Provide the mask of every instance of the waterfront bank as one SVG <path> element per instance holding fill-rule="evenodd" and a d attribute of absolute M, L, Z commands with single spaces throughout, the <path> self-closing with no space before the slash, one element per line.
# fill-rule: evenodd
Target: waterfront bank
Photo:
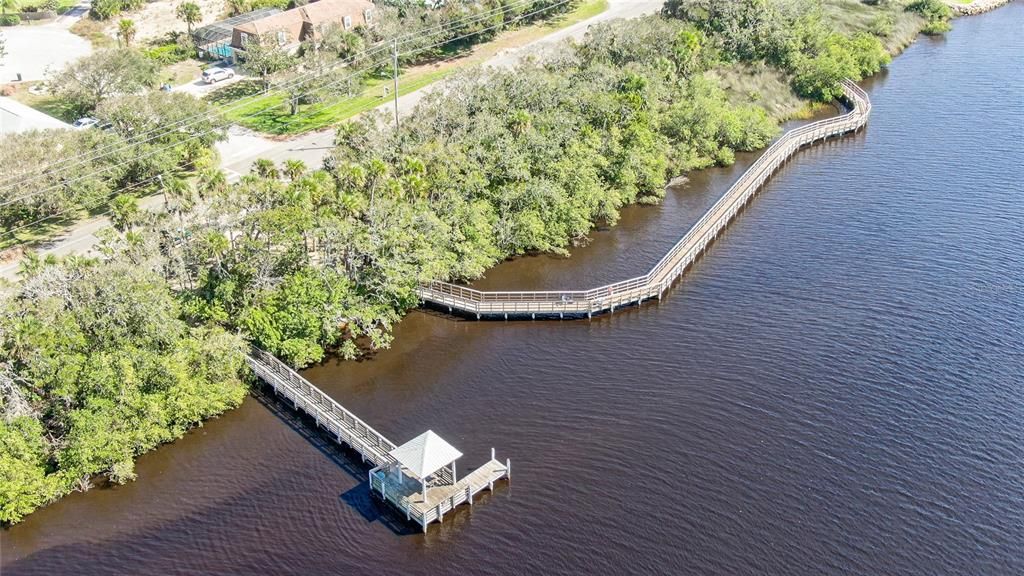
<path fill-rule="evenodd" d="M 560 324 L 454 323 L 417 311 L 399 326 L 395 347 L 366 362 L 322 366 L 305 374 L 391 437 L 410 437 L 430 426 L 470 453 L 485 453 L 494 438 L 517 462 L 517 483 L 483 507 L 455 515 L 431 535 L 396 536 L 344 460 L 255 401 L 139 461 L 140 482 L 72 496 L 3 534 L 4 573 L 159 571 L 309 573 L 378 570 L 382 561 L 406 571 L 524 573 L 635 572 L 646 573 L 1011 573 L 1020 571 L 1020 429 L 1021 255 L 1019 168 L 1020 76 L 1005 76 L 1022 50 L 1014 26 L 1022 17 L 1019 2 L 1000 13 L 957 22 L 948 39 L 922 39 L 876 80 L 865 83 L 876 107 L 865 134 L 802 152 L 767 188 L 669 299 L 613 318 Z M 735 168 L 703 172 L 657 207 L 630 207 L 616 229 L 601 232 L 569 260 L 541 256 L 500 265 L 482 283 L 531 289 L 578 279 L 598 283 L 647 269 L 757 155 L 743 156 Z M 481 412 L 498 431 L 482 438 Z M 566 468 L 582 473 L 566 491 Z"/>

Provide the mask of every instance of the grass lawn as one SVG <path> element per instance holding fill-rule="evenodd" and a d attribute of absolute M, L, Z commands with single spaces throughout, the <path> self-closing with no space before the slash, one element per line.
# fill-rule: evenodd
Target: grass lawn
<path fill-rule="evenodd" d="M 190 59 L 166 66 L 162 68 L 159 74 L 159 81 L 168 83 L 173 86 L 177 86 L 197 80 L 201 75 L 203 68 L 203 63 L 198 60 Z"/>
<path fill-rule="evenodd" d="M 29 90 L 30 87 L 40 82 L 27 82 L 17 86 L 16 91 L 10 96 L 15 100 L 48 115 L 69 123 L 75 121 L 79 116 L 73 112 L 57 98 L 49 94 L 32 94 Z"/>
<path fill-rule="evenodd" d="M 365 82 L 359 94 L 352 96 L 344 95 L 334 96 L 329 101 L 301 106 L 297 114 L 291 116 L 285 93 L 274 93 L 241 106 L 231 104 L 243 97 L 257 93 L 260 89 L 257 82 L 241 82 L 218 91 L 209 97 L 211 101 L 231 109 L 225 112 L 228 119 L 248 128 L 270 135 L 295 135 L 332 126 L 388 102 L 392 95 L 385 97 L 384 90 L 391 87 L 391 79 L 372 78 Z M 478 45 L 456 58 L 409 68 L 399 76 L 399 96 L 418 90 L 467 67 L 482 63 L 501 51 L 522 46 L 557 31 L 599 14 L 608 8 L 608 0 L 587 0 L 572 11 L 541 23 L 500 33 L 493 41 Z"/>

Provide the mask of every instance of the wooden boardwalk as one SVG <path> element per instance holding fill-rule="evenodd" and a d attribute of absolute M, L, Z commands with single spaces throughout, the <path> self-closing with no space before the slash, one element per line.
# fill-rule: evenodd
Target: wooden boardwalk
<path fill-rule="evenodd" d="M 510 461 L 500 462 L 495 459 L 493 448 L 490 461 L 457 482 L 446 470 L 433 478 L 426 503 L 418 491 L 420 485 L 408 478 L 400 486 L 388 478 L 381 470 L 401 466 L 389 453 L 395 449 L 396 445 L 271 354 L 255 348 L 245 360 L 258 378 L 272 388 L 277 395 L 288 400 L 296 410 L 304 412 L 314 418 L 317 427 L 327 430 L 339 444 L 346 444 L 361 455 L 363 461 L 373 464 L 369 476 L 371 490 L 396 506 L 410 520 L 422 526 L 425 532 L 428 524 L 443 520 L 443 515 L 462 503 L 472 504 L 473 496 L 485 488 L 492 490 L 495 482 L 510 475 Z"/>
<path fill-rule="evenodd" d="M 442 522 L 445 514 L 464 502 L 472 506 L 474 496 L 485 489 L 492 490 L 495 482 L 503 478 L 510 478 L 510 462 L 502 463 L 495 459 L 492 451 L 491 460 L 468 475 L 452 483 L 450 475 L 444 483 L 432 485 L 424 501 L 419 484 L 408 478 L 401 482 L 380 467 L 375 468 L 368 473 L 371 490 L 378 493 L 405 513 L 408 520 L 420 524 L 426 532 L 427 525 L 435 521 Z"/>
<path fill-rule="evenodd" d="M 661 296 L 687 269 L 732 220 L 769 178 L 797 151 L 819 141 L 857 131 L 865 125 L 870 114 L 871 104 L 867 94 L 853 82 L 843 81 L 844 99 L 849 111 L 839 116 L 814 122 L 789 131 L 771 145 L 665 255 L 649 272 L 641 276 L 586 290 L 526 291 L 481 291 L 447 282 L 435 281 L 418 288 L 418 294 L 423 303 L 479 319 L 485 317 L 509 317 L 554 318 L 586 316 L 604 312 L 613 312 L 619 308 Z"/>

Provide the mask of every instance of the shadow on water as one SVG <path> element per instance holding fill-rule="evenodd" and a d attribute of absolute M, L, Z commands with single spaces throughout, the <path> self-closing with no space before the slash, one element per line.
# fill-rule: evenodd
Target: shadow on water
<path fill-rule="evenodd" d="M 356 486 L 339 495 L 339 500 L 356 511 L 368 522 L 379 522 L 397 535 L 410 535 L 422 532 L 402 517 L 390 506 L 374 497 L 370 489 L 367 477 L 368 471 L 371 467 L 370 463 L 364 462 L 358 453 L 346 445 L 340 444 L 318 427 L 314 419 L 289 407 L 286 401 L 274 395 L 265 386 L 253 387 L 251 394 L 256 400 L 328 459 L 359 482 Z"/>
<path fill-rule="evenodd" d="M 304 413 L 295 411 L 284 399 L 276 396 L 264 385 L 252 389 L 251 396 L 305 440 L 325 457 L 360 483 L 340 495 L 337 499 L 354 510 L 369 523 L 377 522 L 399 536 L 409 536 L 422 534 L 422 528 L 404 517 L 392 506 L 379 500 L 371 491 L 367 478 L 370 463 L 364 462 L 358 452 L 343 444 L 339 443 L 316 424 L 315 419 Z M 472 506 L 460 506 L 445 515 L 446 522 L 432 525 L 431 532 L 439 532 L 442 538 L 470 520 Z M 496 495 L 486 491 L 476 495 L 473 505 L 487 502 Z M 510 485 L 508 481 L 502 481 L 495 485 Z"/>

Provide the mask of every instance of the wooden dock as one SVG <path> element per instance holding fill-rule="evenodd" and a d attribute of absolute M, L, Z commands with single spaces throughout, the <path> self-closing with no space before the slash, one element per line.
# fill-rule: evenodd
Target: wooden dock
<path fill-rule="evenodd" d="M 586 290 L 528 291 L 482 291 L 446 282 L 434 281 L 417 288 L 418 295 L 423 302 L 438 308 L 476 318 L 495 317 L 565 318 L 608 312 L 653 298 L 661 298 L 664 293 L 705 250 L 772 175 L 794 154 L 803 147 L 859 130 L 866 125 L 871 109 L 871 103 L 866 93 L 852 81 L 843 81 L 844 103 L 849 109 L 842 115 L 810 123 L 787 132 L 770 146 L 665 255 L 649 272 L 641 276 Z"/>
<path fill-rule="evenodd" d="M 369 472 L 370 488 L 404 512 L 408 520 L 420 524 L 426 532 L 427 525 L 435 521 L 442 522 L 445 514 L 464 502 L 472 506 L 474 496 L 485 489 L 492 490 L 495 482 L 503 478 L 510 478 L 510 462 L 502 463 L 495 459 L 492 449 L 492 456 L 490 461 L 456 482 L 451 482 L 452 478 L 448 476 L 445 482 L 432 485 L 425 500 L 418 483 L 409 478 L 400 479 L 390 473 L 383 467 L 376 467 Z"/>
<path fill-rule="evenodd" d="M 408 476 L 395 473 L 405 469 L 391 454 L 398 446 L 389 440 L 271 354 L 254 348 L 247 357 L 247 362 L 257 377 L 274 390 L 275 394 L 288 400 L 295 409 L 314 417 L 317 427 L 328 431 L 338 443 L 347 445 L 360 454 L 363 461 L 373 464 L 368 476 L 371 490 L 398 508 L 408 520 L 417 522 L 425 532 L 429 523 L 442 521 L 444 515 L 463 502 L 472 505 L 474 496 L 484 489 L 493 490 L 494 483 L 510 476 L 510 460 L 503 463 L 495 459 L 493 448 L 490 461 L 456 482 L 453 469 L 443 469 L 429 478 L 429 489 L 425 491 L 427 498 L 419 491 L 422 485 Z"/>

